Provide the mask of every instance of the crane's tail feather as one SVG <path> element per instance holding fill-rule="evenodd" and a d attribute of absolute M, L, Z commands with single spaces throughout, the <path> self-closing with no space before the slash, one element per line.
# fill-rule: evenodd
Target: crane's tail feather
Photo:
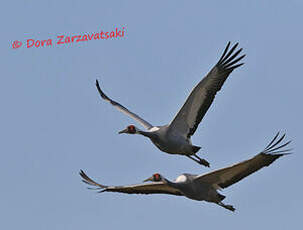
<path fill-rule="evenodd" d="M 218 196 L 221 202 L 223 200 L 227 197 L 223 195 L 218 193 Z"/>
<path fill-rule="evenodd" d="M 196 153 L 202 148 L 199 146 L 192 146 L 192 150 L 195 154 Z"/>

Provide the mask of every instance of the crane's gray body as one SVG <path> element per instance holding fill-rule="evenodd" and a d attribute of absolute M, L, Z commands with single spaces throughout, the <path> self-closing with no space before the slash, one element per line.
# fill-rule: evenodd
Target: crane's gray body
<path fill-rule="evenodd" d="M 177 133 L 176 130 L 171 130 L 168 125 L 164 125 L 166 126 L 157 126 L 158 130 L 150 132 L 139 132 L 142 134 L 149 137 L 152 142 L 162 151 L 171 154 L 188 155 L 192 155 L 196 153 L 196 152 L 201 148 L 197 146 L 193 146 L 190 139 L 181 134 Z"/>
<path fill-rule="evenodd" d="M 212 185 L 208 183 L 199 182 L 197 179 L 198 175 L 186 174 L 181 174 L 183 175 L 179 176 L 173 186 L 177 188 L 181 191 L 183 195 L 191 199 L 199 201 L 205 201 L 217 203 L 221 201 L 222 199 L 222 195 L 220 195 Z M 185 181 L 179 182 L 178 183 L 178 178 L 179 178 L 182 177 L 183 181 L 185 178 Z"/>

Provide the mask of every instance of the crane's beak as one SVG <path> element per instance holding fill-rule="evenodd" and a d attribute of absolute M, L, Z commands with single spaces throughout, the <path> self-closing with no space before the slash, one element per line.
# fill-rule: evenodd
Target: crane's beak
<path fill-rule="evenodd" d="M 128 133 L 128 129 L 126 127 L 126 129 L 119 131 L 118 134 L 127 133 Z"/>
<path fill-rule="evenodd" d="M 143 182 L 152 181 L 153 177 L 148 177 L 150 178 L 145 179 Z"/>

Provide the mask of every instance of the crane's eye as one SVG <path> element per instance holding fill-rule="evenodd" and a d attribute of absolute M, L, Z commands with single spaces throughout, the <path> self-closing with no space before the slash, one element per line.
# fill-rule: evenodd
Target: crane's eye
<path fill-rule="evenodd" d="M 160 174 L 157 173 L 153 175 L 154 179 L 153 177 L 154 181 L 161 181 L 161 177 Z"/>
<path fill-rule="evenodd" d="M 128 129 L 130 133 L 135 133 L 136 129 L 135 131 L 135 126 L 134 125 L 130 125 L 129 127 L 128 125 Z"/>

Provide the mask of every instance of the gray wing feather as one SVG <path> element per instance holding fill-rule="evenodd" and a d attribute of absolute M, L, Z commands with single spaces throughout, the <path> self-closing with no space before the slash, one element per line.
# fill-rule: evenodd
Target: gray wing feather
<path fill-rule="evenodd" d="M 147 129 L 151 129 L 153 126 L 149 123 L 140 117 L 136 114 L 130 111 L 125 107 L 118 103 L 119 102 L 114 101 L 107 96 L 101 89 L 99 85 L 99 83 L 97 79 L 96 82 L 96 86 L 101 97 L 103 99 L 109 102 L 116 108 L 120 111 L 129 116 L 135 120 L 139 123 L 145 128 Z"/>
<path fill-rule="evenodd" d="M 238 57 L 238 55 L 242 50 L 241 48 L 233 54 L 239 43 L 236 43 L 229 51 L 230 41 L 224 51 L 221 57 L 218 62 L 212 69 L 198 84 L 192 91 L 184 104 L 171 123 L 169 128 L 177 130 L 181 133 L 187 136 L 188 138 L 193 135 L 202 119 L 206 113 L 213 101 L 217 92 L 219 91 L 227 78 L 233 70 L 240 66 L 244 64 L 244 63 L 237 64 L 245 55 Z"/>
<path fill-rule="evenodd" d="M 277 147 L 274 147 L 278 144 L 285 138 L 285 133 L 277 142 L 273 143 L 279 135 L 279 132 L 268 146 L 260 153 L 254 157 L 250 159 L 234 165 L 230 167 L 225 168 L 203 175 L 199 176 L 195 179 L 202 183 L 207 183 L 218 186 L 221 188 L 225 188 L 230 186 L 262 168 L 271 164 L 277 159 L 284 155 L 289 154 L 291 149 L 286 149 L 282 150 L 280 149 L 284 147 L 292 141 L 289 141 Z"/>
<path fill-rule="evenodd" d="M 131 194 L 165 194 L 182 196 L 181 192 L 177 189 L 173 188 L 162 182 L 155 182 L 138 184 L 134 185 L 124 186 L 107 186 L 100 184 L 96 182 L 90 178 L 81 170 L 79 175 L 83 178 L 83 182 L 92 186 L 95 186 L 98 191 L 99 189 L 99 192 L 117 192 Z"/>

